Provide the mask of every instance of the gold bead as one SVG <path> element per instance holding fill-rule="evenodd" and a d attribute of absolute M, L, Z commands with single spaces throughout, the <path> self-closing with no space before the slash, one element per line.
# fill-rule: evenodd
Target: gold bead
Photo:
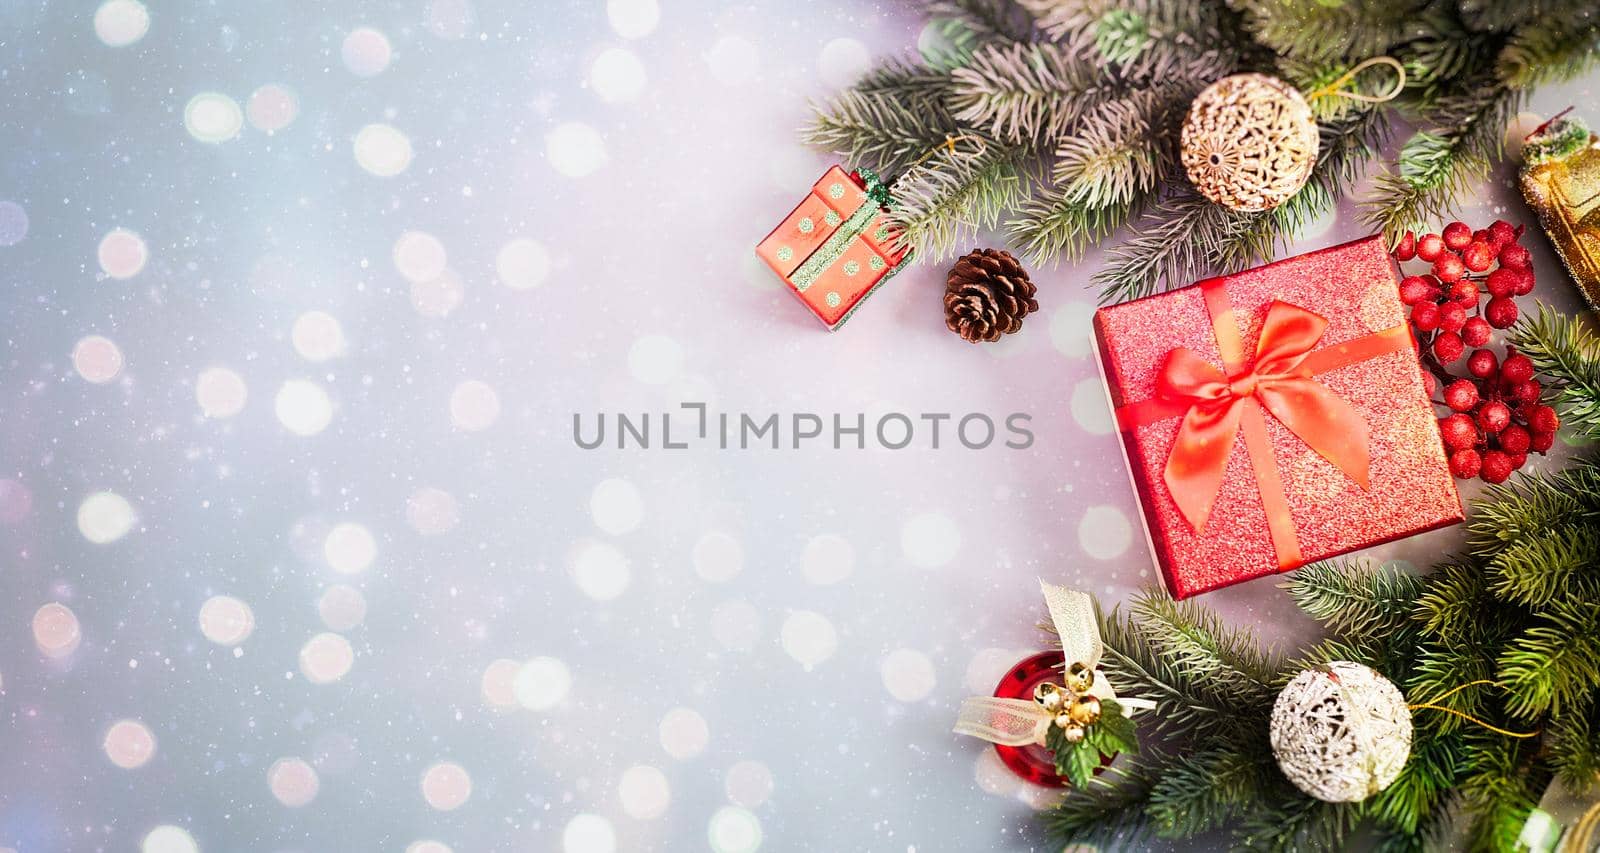
<path fill-rule="evenodd" d="M 1076 724 L 1071 724 L 1063 727 L 1063 736 L 1067 742 L 1075 744 L 1081 742 L 1084 738 L 1086 734 L 1084 728 Z"/>
<path fill-rule="evenodd" d="M 1069 729 L 1077 727 L 1068 712 L 1062 712 L 1054 718 L 1055 725 L 1064 729 Z"/>
<path fill-rule="evenodd" d="M 1068 690 L 1075 694 L 1082 694 L 1087 692 L 1092 686 L 1094 682 L 1094 670 L 1086 664 L 1079 662 L 1074 662 L 1069 668 L 1064 680 Z"/>
<path fill-rule="evenodd" d="M 1059 686 L 1050 682 L 1042 682 L 1035 687 L 1034 694 L 1035 701 L 1049 711 L 1054 712 L 1060 709 L 1065 703 L 1066 697 L 1062 692 Z"/>
<path fill-rule="evenodd" d="M 1067 713 L 1072 721 L 1083 726 L 1094 725 L 1099 719 L 1101 715 L 1101 707 L 1099 699 L 1092 695 L 1086 695 L 1075 698 Z"/>

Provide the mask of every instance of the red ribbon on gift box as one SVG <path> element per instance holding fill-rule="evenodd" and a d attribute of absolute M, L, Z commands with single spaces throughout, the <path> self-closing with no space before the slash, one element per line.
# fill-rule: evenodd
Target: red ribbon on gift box
<path fill-rule="evenodd" d="M 1180 513 L 1198 531 L 1204 530 L 1224 478 L 1228 459 L 1242 434 L 1266 513 L 1270 536 L 1281 568 L 1293 568 L 1304 563 L 1265 421 L 1267 413 L 1365 489 L 1369 487 L 1369 426 L 1352 405 L 1312 377 L 1364 360 L 1415 347 L 1408 328 L 1403 324 L 1318 350 L 1328 319 L 1302 307 L 1276 300 L 1269 306 L 1252 360 L 1248 358 L 1222 278 L 1199 283 L 1224 365 L 1222 371 L 1191 350 L 1180 347 L 1168 352 L 1156 380 L 1157 395 L 1116 409 L 1119 425 L 1124 431 L 1180 416 L 1184 418 L 1165 465 L 1164 480 Z"/>

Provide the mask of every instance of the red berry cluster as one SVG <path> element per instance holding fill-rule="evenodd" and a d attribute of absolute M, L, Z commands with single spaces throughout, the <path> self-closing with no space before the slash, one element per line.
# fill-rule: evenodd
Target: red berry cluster
<path fill-rule="evenodd" d="M 1500 220 L 1476 232 L 1459 220 L 1446 226 L 1441 234 L 1427 234 L 1419 238 L 1408 231 L 1395 250 L 1395 258 L 1403 263 L 1416 259 L 1431 264 L 1430 272 L 1405 277 L 1400 286 L 1400 300 L 1411 307 L 1411 323 L 1417 334 L 1430 396 L 1443 386 L 1443 400 L 1434 402 L 1452 411 L 1438 422 L 1454 476 L 1463 479 L 1479 478 L 1499 484 L 1524 465 L 1530 452 L 1546 453 L 1553 444 L 1559 419 L 1553 408 L 1540 402 L 1543 389 L 1530 358 L 1508 347 L 1503 361 L 1487 348 L 1494 329 L 1509 328 L 1519 318 L 1515 298 L 1532 292 L 1535 283 L 1529 251 L 1518 243 L 1524 229 Z M 1468 347 L 1474 348 L 1467 358 L 1468 377 L 1457 377 L 1446 367 L 1462 359 Z M 1489 298 L 1480 306 L 1485 290 Z"/>

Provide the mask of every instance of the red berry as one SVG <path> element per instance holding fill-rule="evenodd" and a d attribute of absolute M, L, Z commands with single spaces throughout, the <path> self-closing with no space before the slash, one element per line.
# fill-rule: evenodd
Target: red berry
<path fill-rule="evenodd" d="M 1443 239 L 1439 235 L 1430 233 L 1423 236 L 1417 243 L 1416 256 L 1426 262 L 1433 262 L 1443 253 L 1445 246 Z"/>
<path fill-rule="evenodd" d="M 1528 381 L 1534 377 L 1534 366 L 1531 360 L 1525 355 L 1518 353 L 1514 353 L 1507 356 L 1500 368 L 1501 378 L 1508 383 L 1515 384 Z"/>
<path fill-rule="evenodd" d="M 1503 266 L 1490 273 L 1485 282 L 1485 287 L 1493 297 L 1506 297 L 1514 294 L 1519 284 L 1521 276 L 1527 271 Z"/>
<path fill-rule="evenodd" d="M 1463 278 L 1452 285 L 1449 299 L 1465 307 L 1476 307 L 1480 296 L 1476 282 L 1467 278 Z"/>
<path fill-rule="evenodd" d="M 1510 424 L 1511 418 L 1511 412 L 1508 406 L 1502 402 L 1495 400 L 1491 400 L 1483 405 L 1478 411 L 1477 418 L 1478 425 L 1486 432 L 1490 434 L 1498 434 Z"/>
<path fill-rule="evenodd" d="M 1440 308 L 1440 318 L 1439 327 L 1445 331 L 1456 332 L 1461 331 L 1467 319 L 1466 309 L 1460 302 L 1452 301 L 1443 304 Z"/>
<path fill-rule="evenodd" d="M 1546 453 L 1553 447 L 1555 436 L 1554 432 L 1534 432 L 1531 437 L 1530 450 L 1542 454 Z"/>
<path fill-rule="evenodd" d="M 1531 436 L 1527 429 L 1520 425 L 1514 423 L 1509 425 L 1498 436 L 1498 441 L 1501 448 L 1510 454 L 1527 453 L 1531 444 Z"/>
<path fill-rule="evenodd" d="M 1521 296 L 1531 293 L 1535 285 L 1535 278 L 1531 269 L 1521 269 L 1515 286 L 1514 295 Z"/>
<path fill-rule="evenodd" d="M 1439 420 L 1439 425 L 1442 439 L 1446 447 L 1452 450 L 1458 450 L 1475 446 L 1479 438 L 1478 429 L 1472 418 L 1465 414 L 1457 413 Z"/>
<path fill-rule="evenodd" d="M 1444 244 L 1451 249 L 1458 251 L 1464 248 L 1472 241 L 1473 233 L 1470 227 L 1460 221 L 1455 221 L 1448 224 L 1443 230 L 1442 235 Z"/>
<path fill-rule="evenodd" d="M 1555 409 L 1547 405 L 1536 405 L 1529 411 L 1528 418 L 1529 426 L 1535 434 L 1548 434 L 1552 435 L 1559 429 L 1560 419 Z"/>
<path fill-rule="evenodd" d="M 1503 452 L 1496 450 L 1491 450 L 1482 454 L 1482 461 L 1480 475 L 1484 481 L 1493 484 L 1498 484 L 1506 481 L 1514 469 L 1510 458 Z"/>
<path fill-rule="evenodd" d="M 1411 322 L 1418 330 L 1423 332 L 1432 331 L 1439 327 L 1441 312 L 1439 306 L 1432 302 L 1425 301 L 1416 304 L 1412 309 Z"/>
<path fill-rule="evenodd" d="M 1440 255 L 1434 263 L 1432 269 L 1433 273 L 1444 283 L 1453 283 L 1460 279 L 1466 272 L 1466 267 L 1461 257 L 1453 253 L 1446 252 Z"/>
<path fill-rule="evenodd" d="M 1437 380 L 1430 372 L 1422 372 L 1422 377 L 1424 385 L 1425 393 L 1430 397 L 1434 394 L 1437 389 Z"/>
<path fill-rule="evenodd" d="M 1475 239 L 1462 252 L 1462 259 L 1467 269 L 1476 272 L 1486 271 L 1494 261 L 1495 253 L 1489 244 Z"/>
<path fill-rule="evenodd" d="M 1444 393 L 1444 401 L 1449 407 L 1457 412 L 1467 412 L 1476 406 L 1480 399 L 1478 387 L 1475 383 L 1467 379 L 1457 379 L 1446 387 Z"/>
<path fill-rule="evenodd" d="M 1430 280 L 1421 276 L 1407 276 L 1401 283 L 1399 292 L 1402 303 L 1408 305 L 1414 305 L 1420 302 L 1432 299 L 1437 295 L 1437 289 Z"/>
<path fill-rule="evenodd" d="M 1394 255 L 1397 260 L 1401 262 L 1406 262 L 1412 260 L 1416 254 L 1416 238 L 1414 232 L 1408 230 L 1403 236 L 1394 250 Z"/>
<path fill-rule="evenodd" d="M 1480 347 L 1486 344 L 1490 339 L 1492 331 L 1491 327 L 1487 321 L 1480 317 L 1470 317 L 1465 322 L 1461 330 L 1463 341 L 1469 346 Z"/>
<path fill-rule="evenodd" d="M 1495 374 L 1498 367 L 1497 358 L 1492 351 L 1484 349 L 1476 349 L 1469 358 L 1467 366 L 1470 373 L 1474 376 L 1480 378 L 1487 378 Z M 1480 318 L 1472 318 L 1476 321 Z"/>
<path fill-rule="evenodd" d="M 1497 251 L 1503 251 L 1506 246 L 1515 242 L 1519 236 L 1516 228 L 1504 220 L 1496 220 L 1488 229 L 1491 240 Z"/>
<path fill-rule="evenodd" d="M 1508 454 L 1513 470 L 1521 469 L 1526 463 L 1529 455 L 1526 451 L 1518 453 Z"/>
<path fill-rule="evenodd" d="M 1514 301 L 1510 297 L 1500 296 L 1491 299 L 1484 308 L 1484 317 L 1491 326 L 1503 329 L 1514 325 L 1518 318 L 1518 309 Z"/>
<path fill-rule="evenodd" d="M 1542 393 L 1542 386 L 1536 378 L 1514 384 L 1510 390 L 1510 395 L 1518 405 L 1531 405 L 1537 403 Z"/>
<path fill-rule="evenodd" d="M 1531 253 L 1527 248 L 1513 242 L 1502 248 L 1499 254 L 1499 262 L 1503 268 L 1518 269 L 1529 269 L 1531 265 Z"/>
<path fill-rule="evenodd" d="M 1449 457 L 1449 466 L 1452 473 L 1457 479 L 1471 479 L 1477 476 L 1481 469 L 1482 459 L 1479 453 L 1475 449 L 1469 448 L 1465 448 L 1454 451 Z"/>
<path fill-rule="evenodd" d="M 1451 331 L 1441 331 L 1435 338 L 1432 345 L 1432 350 L 1435 356 L 1443 363 L 1448 364 L 1457 360 L 1463 355 L 1465 347 L 1459 334 Z"/>

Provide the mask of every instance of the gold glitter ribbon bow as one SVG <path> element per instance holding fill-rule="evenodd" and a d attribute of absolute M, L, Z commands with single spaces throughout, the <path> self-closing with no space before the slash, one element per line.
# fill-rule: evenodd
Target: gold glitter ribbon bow
<path fill-rule="evenodd" d="M 1147 699 L 1119 698 L 1097 666 L 1104 649 L 1092 598 L 1086 593 L 1041 582 L 1040 585 L 1056 632 L 1060 639 L 1066 661 L 1083 663 L 1096 672 L 1088 692 L 1103 700 L 1115 700 L 1131 715 L 1135 709 L 1153 709 L 1156 705 Z M 1055 714 L 1034 700 L 991 697 L 970 697 L 963 702 L 953 731 L 1003 746 L 1044 745 L 1047 732 Z"/>

